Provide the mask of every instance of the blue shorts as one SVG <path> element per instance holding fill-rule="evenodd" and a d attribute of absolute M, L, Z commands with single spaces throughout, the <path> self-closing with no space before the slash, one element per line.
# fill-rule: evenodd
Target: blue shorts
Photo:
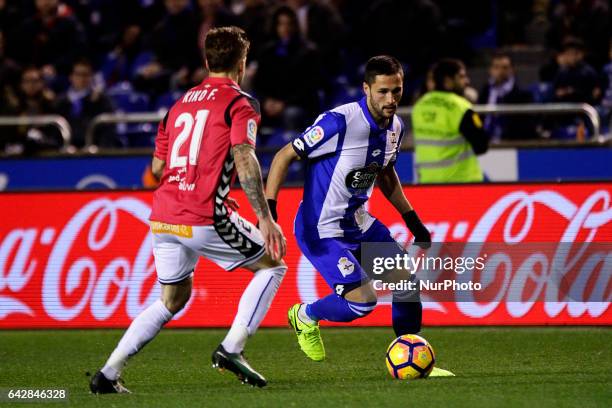
<path fill-rule="evenodd" d="M 316 235 L 305 230 L 298 213 L 295 225 L 295 232 L 298 245 L 303 253 L 322 276 L 330 287 L 340 296 L 357 287 L 361 286 L 362 282 L 370 280 L 368 275 L 362 268 L 360 263 L 361 251 L 361 244 L 371 242 L 395 242 L 388 228 L 376 219 L 368 230 L 356 237 L 343 237 L 318 239 Z"/>

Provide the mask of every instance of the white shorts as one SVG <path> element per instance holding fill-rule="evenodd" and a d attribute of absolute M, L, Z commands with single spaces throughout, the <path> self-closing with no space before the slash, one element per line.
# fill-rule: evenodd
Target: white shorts
<path fill-rule="evenodd" d="M 159 283 L 166 284 L 177 283 L 192 275 L 200 255 L 210 260 L 226 270 L 232 270 L 241 266 L 246 266 L 259 260 L 264 254 L 264 242 L 260 231 L 251 223 L 233 212 L 230 216 L 217 220 L 214 225 L 206 226 L 192 226 L 169 224 L 155 221 L 151 221 L 151 231 L 153 235 L 153 251 Z"/>

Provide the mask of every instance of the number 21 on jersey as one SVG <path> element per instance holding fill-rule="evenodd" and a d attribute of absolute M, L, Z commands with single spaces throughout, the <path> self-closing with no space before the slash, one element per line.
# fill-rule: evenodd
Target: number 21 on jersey
<path fill-rule="evenodd" d="M 188 159 L 190 165 L 196 165 L 200 149 L 201 140 L 203 135 L 206 122 L 209 114 L 209 110 L 200 110 L 196 112 L 195 119 L 191 113 L 184 112 L 177 117 L 174 124 L 175 128 L 182 128 L 172 147 L 170 161 L 170 168 L 183 167 L 187 166 L 187 156 L 180 156 L 179 151 L 183 144 L 191 137 L 189 148 Z"/>

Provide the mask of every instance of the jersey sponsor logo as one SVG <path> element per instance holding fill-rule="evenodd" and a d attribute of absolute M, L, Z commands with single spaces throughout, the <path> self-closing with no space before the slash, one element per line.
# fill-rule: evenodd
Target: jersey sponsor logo
<path fill-rule="evenodd" d="M 478 114 L 474 112 L 472 115 L 473 122 L 476 127 L 478 128 L 482 128 L 483 126 L 482 122 Z"/>
<path fill-rule="evenodd" d="M 354 267 L 355 267 L 354 263 L 350 261 L 347 257 L 341 257 L 338 261 L 337 265 L 339 270 L 344 277 L 348 276 L 349 275 L 354 272 Z"/>
<path fill-rule="evenodd" d="M 254 144 L 256 143 L 257 127 L 256 121 L 253 119 L 249 119 L 247 122 L 247 137 L 250 142 Z"/>
<path fill-rule="evenodd" d="M 311 129 L 305 133 L 304 138 L 304 139 L 306 143 L 309 147 L 312 147 L 322 140 L 324 136 L 324 132 L 323 128 L 319 126 L 316 126 Z"/>
<path fill-rule="evenodd" d="M 372 157 L 376 157 L 381 154 L 382 151 L 379 149 L 377 149 L 372 152 Z"/>
<path fill-rule="evenodd" d="M 305 148 L 303 141 L 300 139 L 296 139 L 293 141 L 293 145 L 294 145 L 296 149 L 303 152 Z"/>
<path fill-rule="evenodd" d="M 342 296 L 345 288 L 344 285 L 340 284 L 337 284 L 335 287 L 335 291 L 337 295 Z"/>
<path fill-rule="evenodd" d="M 170 224 L 162 222 L 154 221 L 150 221 L 151 232 L 158 234 L 169 234 L 185 238 L 192 238 L 193 234 L 192 227 L 187 225 L 182 225 Z"/>
<path fill-rule="evenodd" d="M 348 173 L 345 179 L 345 183 L 348 190 L 352 193 L 358 193 L 365 190 L 369 189 L 373 185 L 375 181 L 377 176 L 381 169 L 378 163 L 372 163 L 365 168 L 356 169 Z"/>

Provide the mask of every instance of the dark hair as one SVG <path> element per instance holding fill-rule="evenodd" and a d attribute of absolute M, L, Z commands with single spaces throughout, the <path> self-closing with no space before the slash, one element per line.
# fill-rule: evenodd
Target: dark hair
<path fill-rule="evenodd" d="M 562 43 L 561 49 L 562 51 L 566 51 L 570 49 L 576 49 L 574 50 L 584 51 L 585 48 L 584 43 L 580 38 L 572 37 L 567 37 Z"/>
<path fill-rule="evenodd" d="M 294 30 L 293 35 L 299 35 L 300 31 L 298 19 L 296 14 L 294 10 L 290 7 L 285 5 L 281 5 L 275 10 L 270 21 L 270 33 L 273 37 L 277 37 L 277 28 L 280 17 L 284 15 L 285 16 L 289 17 Z"/>
<path fill-rule="evenodd" d="M 371 58 L 367 61 L 365 69 L 364 81 L 369 85 L 375 82 L 376 75 L 388 75 L 401 74 L 403 78 L 403 69 L 401 63 L 394 57 L 386 55 L 380 55 Z"/>
<path fill-rule="evenodd" d="M 40 68 L 38 66 L 31 64 L 29 65 L 27 65 L 21 69 L 20 76 L 23 80 L 23 78 L 26 72 L 35 71 L 42 77 L 42 73 Z"/>
<path fill-rule="evenodd" d="M 491 58 L 491 62 L 502 59 L 508 59 L 512 67 L 513 63 L 511 56 L 509 54 L 502 52 L 495 52 Z"/>
<path fill-rule="evenodd" d="M 84 57 L 82 57 L 75 60 L 72 65 L 72 71 L 74 71 L 75 67 L 79 65 L 88 67 L 91 71 L 94 71 L 93 63 L 88 59 Z"/>
<path fill-rule="evenodd" d="M 433 66 L 432 70 L 433 80 L 435 85 L 435 89 L 440 90 L 444 90 L 444 78 L 452 78 L 459 73 L 460 70 L 465 68 L 463 62 L 457 59 L 446 58 L 440 60 Z"/>
<path fill-rule="evenodd" d="M 229 72 L 235 70 L 238 64 L 246 55 L 248 51 L 250 43 L 244 31 L 238 27 L 230 26 L 211 29 L 207 34 L 205 40 L 205 57 L 207 61 L 209 70 L 213 72 Z"/>

